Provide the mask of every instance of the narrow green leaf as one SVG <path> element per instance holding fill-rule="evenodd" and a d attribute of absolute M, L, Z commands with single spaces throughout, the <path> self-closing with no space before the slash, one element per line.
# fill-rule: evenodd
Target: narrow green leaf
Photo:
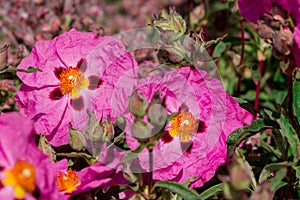
<path fill-rule="evenodd" d="M 200 197 L 204 199 L 207 199 L 214 195 L 219 193 L 222 192 L 223 188 L 223 184 L 221 183 L 216 185 L 215 185 L 206 190 L 200 194 Z"/>
<path fill-rule="evenodd" d="M 31 66 L 27 68 L 27 70 L 16 68 L 17 67 L 8 66 L 8 67 L 3 69 L 3 70 L 0 71 L 0 74 L 8 72 L 22 72 L 29 73 L 38 72 L 42 72 L 42 70 L 38 68 L 31 67 Z"/>
<path fill-rule="evenodd" d="M 226 142 L 228 146 L 227 147 L 227 152 L 229 156 L 232 156 L 234 150 L 242 141 L 251 136 L 262 131 L 269 129 L 275 128 L 279 128 L 279 126 L 276 121 L 271 120 L 263 119 L 260 119 L 253 121 L 251 125 L 250 126 L 246 126 L 242 128 L 240 128 L 231 133 L 228 137 Z"/>
<path fill-rule="evenodd" d="M 293 98 L 293 105 L 296 117 L 297 117 L 299 124 L 300 122 L 300 81 L 296 81 L 295 83 L 294 81 Z"/>
<path fill-rule="evenodd" d="M 128 153 L 126 157 L 123 158 L 123 163 L 127 162 L 138 157 L 138 154 L 146 147 L 145 144 L 140 144 L 140 145 L 137 149 L 133 151 Z"/>
<path fill-rule="evenodd" d="M 178 183 L 169 181 L 159 181 L 161 182 L 157 182 L 154 186 L 153 189 L 158 187 L 165 188 L 166 188 L 175 193 L 176 193 L 181 196 L 186 200 L 198 200 L 202 198 L 197 194 L 197 192 L 196 191 L 188 188 Z"/>
<path fill-rule="evenodd" d="M 267 179 L 270 174 L 274 172 L 283 168 L 286 168 L 293 165 L 292 164 L 291 162 L 282 162 L 280 163 L 273 163 L 268 165 L 264 167 L 260 174 L 259 179 L 259 183 L 261 183 Z"/>
<path fill-rule="evenodd" d="M 213 57 L 220 57 L 225 50 L 226 48 L 226 44 L 224 42 L 220 42 L 215 46 L 213 54 Z"/>
<path fill-rule="evenodd" d="M 293 166 L 293 168 L 296 172 L 296 176 L 299 180 L 300 178 L 300 166 Z"/>
<path fill-rule="evenodd" d="M 252 114 L 257 114 L 257 111 L 254 110 L 256 109 L 254 109 L 252 104 L 249 102 L 241 98 L 234 98 L 239 104 L 240 106 L 248 111 Z"/>
<path fill-rule="evenodd" d="M 284 179 L 287 173 L 287 169 L 285 168 L 281 168 L 281 169 L 277 171 L 275 177 L 269 180 L 269 183 L 272 190 L 275 191 L 286 184 L 283 182 L 282 181 L 283 177 Z"/>
<path fill-rule="evenodd" d="M 280 121 L 279 122 L 282 130 L 282 134 L 286 137 L 288 142 L 290 146 L 291 151 L 294 157 L 294 158 L 293 162 L 297 164 L 300 159 L 300 142 L 298 137 L 297 134 L 288 120 L 288 119 L 283 116 L 285 115 L 281 115 L 280 117 Z"/>
<path fill-rule="evenodd" d="M 262 148 L 268 151 L 274 155 L 278 158 L 282 158 L 282 156 L 281 152 L 277 149 L 274 148 L 274 147 L 267 143 L 262 140 L 260 140 L 260 144 Z"/>

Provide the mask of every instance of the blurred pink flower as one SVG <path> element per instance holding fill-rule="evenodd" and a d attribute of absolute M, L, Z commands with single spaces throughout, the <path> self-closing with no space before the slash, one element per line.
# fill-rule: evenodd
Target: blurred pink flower
<path fill-rule="evenodd" d="M 18 67 L 20 69 L 26 69 L 31 66 L 38 68 L 43 72 L 25 73 L 17 73 L 18 77 L 22 80 L 24 84 L 16 96 L 16 101 L 21 113 L 26 116 L 36 121 L 35 126 L 37 134 L 46 134 L 47 138 L 52 145 L 56 146 L 68 143 L 68 124 L 71 123 L 73 127 L 83 130 L 88 119 L 87 109 L 95 113 L 97 117 L 105 119 L 111 112 L 110 98 L 116 83 L 120 76 L 127 71 L 135 67 L 136 64 L 131 54 L 126 51 L 122 43 L 116 39 L 108 36 L 97 38 L 96 33 L 90 33 L 78 32 L 74 29 L 48 41 L 37 41 L 30 55 L 22 60 Z"/>
<path fill-rule="evenodd" d="M 0 177 L 0 199 L 62 199 L 60 200 L 66 199 L 58 192 L 55 180 L 55 171 L 53 170 L 53 166 L 49 158 L 38 149 L 34 143 L 33 122 L 23 117 L 16 113 L 7 113 L 0 116 Z"/>
<path fill-rule="evenodd" d="M 135 83 L 137 91 L 145 96 L 149 102 L 156 92 L 160 93 L 161 98 L 165 98 L 166 110 L 168 114 L 179 112 L 179 114 L 167 125 L 164 136 L 159 140 L 157 145 L 153 148 L 153 176 L 155 180 L 171 180 L 180 182 L 184 182 L 194 175 L 197 178 L 191 183 L 190 187 L 200 187 L 207 181 L 213 177 L 218 167 L 225 163 L 226 153 L 226 138 L 232 131 L 251 121 L 252 117 L 248 112 L 239 107 L 238 103 L 224 91 L 224 88 L 219 80 L 210 76 L 205 71 L 194 69 L 189 67 L 185 67 L 177 70 L 173 70 L 167 73 L 162 77 L 154 75 L 139 80 Z M 133 116 L 126 111 L 127 101 L 122 104 L 115 105 L 116 113 L 119 111 L 119 115 L 124 115 L 128 121 L 126 131 L 130 134 L 130 126 L 133 122 Z M 145 171 L 149 171 L 149 159 L 148 151 L 144 150 L 138 157 L 139 163 Z M 115 99 L 124 99 L 132 93 L 128 86 L 117 88 Z M 139 144 L 136 139 L 127 133 L 126 139 L 129 146 L 133 150 L 137 148 Z"/>

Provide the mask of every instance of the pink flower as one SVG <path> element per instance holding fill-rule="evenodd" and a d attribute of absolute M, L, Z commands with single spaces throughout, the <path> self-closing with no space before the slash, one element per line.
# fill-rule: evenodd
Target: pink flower
<path fill-rule="evenodd" d="M 165 98 L 166 110 L 168 114 L 179 112 L 166 127 L 164 136 L 158 142 L 153 151 L 153 176 L 155 180 L 170 180 L 177 181 L 181 183 L 193 176 L 197 178 L 191 183 L 190 187 L 200 187 L 205 182 L 212 178 L 220 165 L 224 164 L 226 156 L 226 138 L 232 131 L 251 121 L 251 115 L 246 111 L 239 107 L 238 103 L 225 92 L 221 83 L 219 80 L 209 76 L 206 72 L 188 67 L 178 69 L 168 72 L 164 77 L 156 76 L 150 76 L 144 79 L 134 81 L 138 92 L 145 96 L 149 102 L 155 93 L 159 91 L 161 99 Z M 119 115 L 124 115 L 128 121 L 126 131 L 130 134 L 130 127 L 133 122 L 133 116 L 127 110 L 128 101 L 114 106 Z M 149 171 L 149 159 L 148 150 L 144 150 L 139 154 L 138 159 L 139 163 L 145 171 Z M 124 99 L 132 94 L 133 90 L 127 86 L 121 87 L 121 85 L 116 92 L 115 99 Z M 128 133 L 126 137 L 129 146 L 132 150 L 136 149 L 139 144 L 135 138 Z M 153 109 L 150 106 L 149 110 Z"/>
<path fill-rule="evenodd" d="M 114 149 L 110 149 L 104 148 L 105 153 L 101 155 L 100 161 L 96 162 L 96 163 L 77 171 L 74 169 L 68 168 L 68 163 L 67 159 L 64 159 L 55 163 L 54 165 L 56 173 L 56 180 L 59 190 L 67 196 L 73 196 L 93 189 L 102 187 L 103 190 L 107 190 L 112 186 L 116 185 L 116 183 L 122 183 L 122 180 L 124 180 L 124 177 L 120 176 L 122 168 L 120 164 L 123 157 L 125 153 L 119 152 Z M 118 180 L 115 180 L 115 177 L 118 177 Z"/>
<path fill-rule="evenodd" d="M 1 136 L 0 145 L 0 199 L 66 199 L 58 192 L 55 180 L 55 172 L 52 167 L 53 167 L 49 157 L 42 153 L 36 146 L 33 141 L 34 137 L 33 126 L 33 122 L 25 118 L 16 113 L 8 113 L 0 116 L 0 138 Z"/>
<path fill-rule="evenodd" d="M 125 49 L 121 42 L 114 38 L 108 36 L 97 38 L 96 34 L 79 32 L 73 29 L 49 41 L 37 41 L 30 55 L 22 60 L 18 67 L 20 69 L 26 69 L 31 66 L 38 68 L 43 72 L 25 73 L 19 72 L 17 74 L 24 84 L 16 96 L 16 101 L 21 113 L 22 114 L 36 121 L 35 127 L 38 134 L 45 134 L 52 145 L 56 146 L 68 143 L 68 124 L 71 123 L 73 127 L 83 130 L 88 119 L 87 109 L 95 113 L 98 118 L 105 119 L 111 112 L 110 100 L 112 92 L 118 79 L 124 72 L 134 68 L 136 64 L 131 55 Z"/>
<path fill-rule="evenodd" d="M 64 193 L 68 196 L 73 195 L 93 189 L 111 183 L 113 174 L 114 174 L 114 169 L 104 165 L 100 162 L 96 163 L 77 172 L 71 169 L 67 169 L 68 164 L 66 159 L 63 160 L 56 163 L 56 180 L 59 190 Z"/>

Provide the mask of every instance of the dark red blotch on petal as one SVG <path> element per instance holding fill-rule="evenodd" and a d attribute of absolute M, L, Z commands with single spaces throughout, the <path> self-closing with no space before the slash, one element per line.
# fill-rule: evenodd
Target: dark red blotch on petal
<path fill-rule="evenodd" d="M 165 132 L 161 137 L 161 138 L 164 143 L 168 143 L 172 141 L 173 139 L 173 138 L 169 133 L 169 131 L 165 131 Z"/>
<path fill-rule="evenodd" d="M 81 58 L 77 63 L 76 68 L 82 71 L 83 72 L 85 72 L 87 68 L 87 62 L 85 58 Z"/>
<path fill-rule="evenodd" d="M 58 88 L 56 88 L 52 91 L 49 93 L 49 98 L 52 100 L 57 100 L 61 99 L 64 95 L 63 95 L 61 90 L 58 86 Z"/>
<path fill-rule="evenodd" d="M 181 142 L 181 147 L 182 151 L 184 151 L 189 154 L 191 153 L 191 150 L 193 146 L 193 142 L 191 141 L 189 142 Z"/>
<path fill-rule="evenodd" d="M 204 121 L 199 120 L 198 123 L 197 133 L 201 133 L 205 132 L 206 128 L 207 128 Z"/>
<path fill-rule="evenodd" d="M 98 88 L 102 85 L 103 81 L 103 80 L 99 78 L 99 77 L 95 75 L 92 75 L 88 77 L 89 83 L 88 89 L 93 90 L 97 89 Z"/>
<path fill-rule="evenodd" d="M 54 73 L 56 77 L 56 78 L 60 80 L 60 76 L 63 71 L 65 68 L 61 67 L 57 67 L 59 68 L 55 68 Z"/>
<path fill-rule="evenodd" d="M 81 96 L 77 98 L 75 98 L 70 100 L 71 105 L 74 109 L 79 111 L 83 109 L 84 108 L 84 104 L 83 97 Z"/>

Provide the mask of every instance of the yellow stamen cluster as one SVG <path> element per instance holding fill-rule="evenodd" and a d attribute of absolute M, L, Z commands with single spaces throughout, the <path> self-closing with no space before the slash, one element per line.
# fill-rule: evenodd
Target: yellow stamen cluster
<path fill-rule="evenodd" d="M 69 93 L 72 98 L 76 98 L 80 96 L 80 90 L 84 88 L 87 88 L 89 83 L 88 79 L 86 78 L 85 77 L 82 71 L 76 68 L 69 67 L 65 69 L 64 68 L 60 76 L 60 86 L 62 94 L 64 95 Z"/>
<path fill-rule="evenodd" d="M 6 178 L 2 179 L 2 184 L 5 185 L 11 186 L 14 188 L 15 194 L 15 198 L 18 199 L 23 199 L 25 196 L 27 192 L 32 193 L 34 192 L 35 188 L 35 184 L 36 180 L 35 175 L 35 168 L 27 162 L 25 161 L 17 161 L 12 169 L 8 170 L 4 170 L 5 175 L 6 173 Z"/>
<path fill-rule="evenodd" d="M 191 140 L 191 135 L 197 130 L 198 124 L 197 120 L 196 120 L 190 112 L 182 111 L 184 112 L 181 112 L 175 117 L 171 120 L 171 127 L 169 132 L 172 137 L 174 137 L 178 135 L 181 141 L 183 142 L 187 142 Z"/>
<path fill-rule="evenodd" d="M 64 191 L 62 192 L 70 193 L 76 189 L 80 184 L 80 179 L 77 175 L 75 170 L 69 169 L 68 171 L 64 172 L 59 172 L 56 176 L 56 180 L 59 192 L 60 191 Z"/>

